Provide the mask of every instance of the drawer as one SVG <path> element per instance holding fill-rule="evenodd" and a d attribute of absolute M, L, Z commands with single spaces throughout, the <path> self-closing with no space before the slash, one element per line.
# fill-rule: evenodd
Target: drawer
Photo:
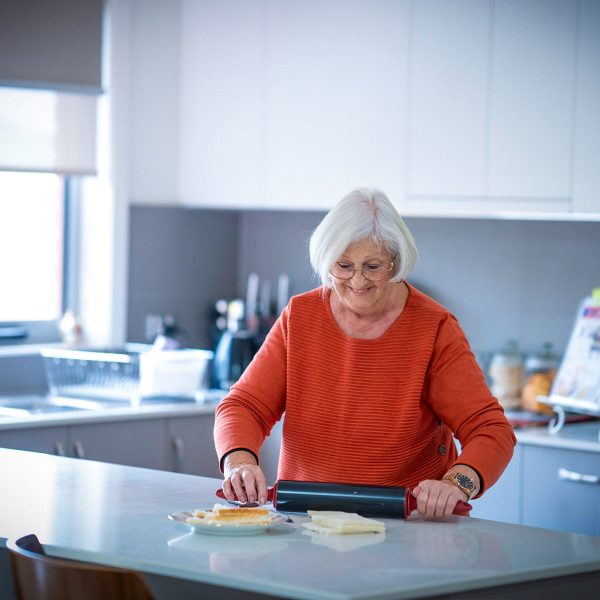
<path fill-rule="evenodd" d="M 523 471 L 523 524 L 528 525 L 590 535 L 600 535 L 600 454 L 536 446 L 526 446 L 524 450 Z M 579 476 L 584 476 L 578 481 Z"/>

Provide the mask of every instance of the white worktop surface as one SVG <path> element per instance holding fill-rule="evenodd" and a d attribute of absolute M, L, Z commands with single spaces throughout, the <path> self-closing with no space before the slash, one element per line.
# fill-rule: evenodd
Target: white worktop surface
<path fill-rule="evenodd" d="M 600 453 L 600 443 L 599 439 L 600 425 L 600 421 L 592 421 L 588 422 L 566 425 L 556 433 L 550 433 L 547 427 L 537 427 L 518 430 L 515 431 L 518 442 L 522 444 L 535 445 L 548 447 L 569 449 L 582 451 Z"/>
<path fill-rule="evenodd" d="M 12 450 L 0 449 L 2 489 L 0 496 L 0 541 L 35 532 L 51 554 L 136 569 L 141 571 L 299 599 L 416 598 L 443 592 L 475 589 L 550 577 L 600 570 L 600 539 L 470 518 L 452 517 L 444 522 L 386 520 L 386 535 L 323 536 L 305 531 L 300 524 L 307 517 L 292 515 L 294 524 L 281 524 L 260 535 L 241 537 L 219 537 L 190 533 L 185 526 L 168 520 L 168 513 L 213 505 L 219 480 Z"/>
<path fill-rule="evenodd" d="M 12 417 L 0 416 L 0 430 L 18 429 L 80 424 L 88 423 L 174 417 L 207 414 L 213 414 L 219 399 L 225 394 L 216 390 L 210 390 L 205 401 L 138 405 L 134 402 L 99 410 L 76 410 L 56 413 L 34 414 L 22 417 Z M 600 421 L 565 425 L 557 434 L 551 434 L 546 426 L 542 426 L 517 429 L 515 433 L 519 443 L 600 453 L 600 443 L 599 439 Z M 24 400 L 35 396 L 21 395 Z"/>
<path fill-rule="evenodd" d="M 11 416 L 0 416 L 0 430 L 19 429 L 69 425 L 98 422 L 122 421 L 207 414 L 214 414 L 219 398 L 214 394 L 204 401 L 190 402 L 173 402 L 138 404 L 134 401 L 117 403 L 109 408 L 90 410 L 71 410 L 62 412 L 40 413 L 17 417 Z M 22 400 L 44 398 L 44 395 L 21 395 Z M 3 397 L 13 399 L 20 396 Z"/>

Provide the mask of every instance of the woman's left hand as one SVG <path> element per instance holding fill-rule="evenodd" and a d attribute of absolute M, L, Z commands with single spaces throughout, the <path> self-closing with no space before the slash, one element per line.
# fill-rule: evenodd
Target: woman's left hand
<path fill-rule="evenodd" d="M 431 480 L 423 480 L 412 491 L 413 496 L 417 499 L 417 511 L 424 518 L 432 520 L 440 519 L 453 514 L 454 509 L 458 501 L 466 502 L 468 499 L 465 493 L 452 483 L 447 481 Z"/>

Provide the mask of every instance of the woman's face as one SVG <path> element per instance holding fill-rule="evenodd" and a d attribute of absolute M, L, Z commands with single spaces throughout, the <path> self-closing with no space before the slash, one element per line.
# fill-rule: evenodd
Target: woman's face
<path fill-rule="evenodd" d="M 390 277 L 395 273 L 393 269 L 380 281 L 371 281 L 364 277 L 362 269 L 367 273 L 371 270 L 375 270 L 378 265 L 386 270 L 390 267 L 393 257 L 389 252 L 375 245 L 369 239 L 349 246 L 342 255 L 338 258 L 337 262 L 343 269 L 351 271 L 352 264 L 355 268 L 353 277 L 345 280 L 331 276 L 333 288 L 342 304 L 357 313 L 366 314 L 380 310 L 385 304 L 390 290 L 388 285 Z"/>

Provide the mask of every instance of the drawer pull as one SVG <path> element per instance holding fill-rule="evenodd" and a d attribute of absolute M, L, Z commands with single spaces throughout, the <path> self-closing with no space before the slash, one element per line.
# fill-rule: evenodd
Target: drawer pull
<path fill-rule="evenodd" d="M 172 442 L 175 454 L 175 472 L 183 472 L 183 466 L 185 447 L 182 438 L 178 436 L 175 436 L 172 438 Z"/>
<path fill-rule="evenodd" d="M 81 458 L 81 459 L 85 458 L 85 453 L 82 442 L 78 440 L 75 440 L 73 444 L 73 451 L 76 458 Z"/>
<path fill-rule="evenodd" d="M 563 468 L 558 468 L 558 476 L 559 480 L 585 483 L 589 484 L 596 485 L 600 484 L 600 476 L 586 474 L 580 473 Z"/>

